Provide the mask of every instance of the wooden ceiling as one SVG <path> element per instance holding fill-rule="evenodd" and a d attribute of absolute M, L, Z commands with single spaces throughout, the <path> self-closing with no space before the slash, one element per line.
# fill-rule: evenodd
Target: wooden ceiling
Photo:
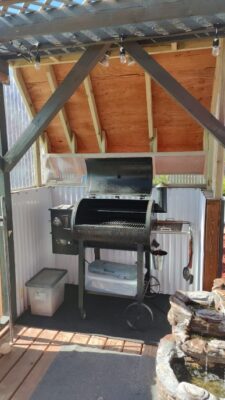
<path fill-rule="evenodd" d="M 90 78 L 101 130 L 106 134 L 106 152 L 147 152 L 153 150 L 149 136 L 149 118 L 153 117 L 153 125 L 157 138 L 157 152 L 176 152 L 199 151 L 203 150 L 203 129 L 161 88 L 155 83 L 151 81 L 152 111 L 147 112 L 145 72 L 136 64 L 132 65 L 121 64 L 118 58 L 112 58 L 108 68 L 98 64 L 91 73 Z M 169 72 L 195 97 L 210 111 L 215 64 L 215 59 L 208 49 L 190 51 L 158 54 L 153 57 Z M 76 152 L 81 153 L 96 153 L 100 151 L 92 116 L 85 88 L 83 84 L 65 105 L 65 113 L 69 130 L 76 140 L 77 145 Z M 73 65 L 68 63 L 49 66 L 42 66 L 39 71 L 32 67 L 20 67 L 21 74 L 35 111 L 39 111 L 52 93 L 48 78 L 50 68 L 56 79 L 55 84 L 60 84 Z M 58 114 L 48 127 L 47 132 L 49 143 L 49 152 L 56 153 L 66 153 L 71 152 L 62 122 Z"/>

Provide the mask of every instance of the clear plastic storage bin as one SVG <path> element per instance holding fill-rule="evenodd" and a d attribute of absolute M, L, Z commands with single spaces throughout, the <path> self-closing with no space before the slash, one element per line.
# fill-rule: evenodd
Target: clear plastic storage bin
<path fill-rule="evenodd" d="M 37 315 L 52 316 L 58 308 L 62 303 L 64 299 L 64 287 L 66 282 L 67 276 L 67 270 L 62 269 L 58 269 L 44 268 L 39 272 L 31 279 L 25 284 L 28 289 L 28 294 L 29 300 L 31 307 L 31 313 Z"/>

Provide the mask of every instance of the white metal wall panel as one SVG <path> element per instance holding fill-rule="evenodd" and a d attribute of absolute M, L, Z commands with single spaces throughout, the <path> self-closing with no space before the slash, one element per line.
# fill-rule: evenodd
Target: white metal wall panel
<path fill-rule="evenodd" d="M 25 287 L 25 283 L 37 272 L 44 267 L 55 267 L 55 257 L 51 251 L 51 243 L 49 217 L 49 213 L 48 209 L 51 204 L 51 193 L 49 189 L 45 188 L 41 188 L 17 192 L 12 194 L 13 215 L 14 237 L 15 255 L 16 277 L 17 299 L 17 311 L 19 316 L 27 307 L 27 295 Z"/>
<path fill-rule="evenodd" d="M 30 119 L 28 115 L 21 96 L 18 90 L 14 79 L 11 70 L 10 72 L 10 85 L 8 86 L 4 85 L 4 95 L 5 105 L 6 119 L 7 129 L 8 145 L 10 149 L 16 141 L 21 135 L 29 123 Z M 11 182 L 11 186 L 12 190 L 20 188 L 25 188 L 34 186 L 34 173 L 33 152 L 33 148 L 32 148 L 26 152 L 26 153 L 10 174 Z"/>
<path fill-rule="evenodd" d="M 178 290 L 194 290 L 201 289 L 202 278 L 203 252 L 204 223 L 205 209 L 204 197 L 199 189 L 168 189 L 168 212 L 165 214 L 158 214 L 160 219 L 165 219 L 184 220 L 189 221 L 192 225 L 194 240 L 193 271 L 194 277 L 194 282 L 191 286 L 184 280 L 182 275 L 183 267 L 187 265 L 188 261 L 188 235 L 182 234 L 162 234 L 158 235 L 158 240 L 162 248 L 169 252 L 165 259 L 164 268 L 162 272 L 152 271 L 153 275 L 157 276 L 161 283 L 161 292 L 171 294 Z M 75 203 L 85 195 L 85 188 L 73 187 L 57 187 L 52 189 L 52 195 L 53 207 L 63 203 L 70 204 Z M 78 273 L 77 274 L 78 264 L 78 256 L 70 256 L 56 255 L 56 268 L 67 268 L 69 273 L 69 278 L 71 283 L 77 283 Z M 102 258 L 107 260 L 118 261 L 126 263 L 132 263 L 136 262 L 136 252 L 131 252 L 108 250 L 102 250 Z M 93 260 L 93 250 L 86 250 L 86 259 L 89 261 Z"/>

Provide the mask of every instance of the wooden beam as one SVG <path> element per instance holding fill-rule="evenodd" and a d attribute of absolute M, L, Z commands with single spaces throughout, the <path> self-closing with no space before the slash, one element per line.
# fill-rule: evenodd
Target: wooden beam
<path fill-rule="evenodd" d="M 4 157 L 5 163 L 5 170 L 10 171 L 16 165 L 25 153 L 46 128 L 50 122 L 80 85 L 95 65 L 103 56 L 108 49 L 108 45 L 91 46 L 88 49 L 80 59 L 73 67 L 61 84 L 52 95 L 43 107 L 42 109 L 34 118 L 23 134 L 14 145 L 7 153 Z"/>
<path fill-rule="evenodd" d="M 21 70 L 17 69 L 18 70 L 13 70 L 13 75 L 18 89 L 20 93 L 27 111 L 30 118 L 32 119 L 36 114 L 33 104 L 28 91 L 24 80 L 22 74 Z M 38 138 L 35 142 L 34 147 L 34 153 L 33 151 L 34 156 L 35 176 L 35 186 L 40 187 L 42 184 L 41 172 L 40 151 L 40 142 Z M 44 141 L 42 137 L 42 140 L 45 147 L 45 140 Z"/>
<path fill-rule="evenodd" d="M 214 138 L 208 131 L 205 131 L 207 149 L 207 186 L 208 190 L 212 190 L 214 198 L 221 198 L 222 194 L 223 187 L 224 167 L 224 149 Z M 224 95 L 225 85 L 225 73 L 224 69 L 225 57 L 225 40 L 221 38 L 220 43 L 220 53 L 216 61 L 216 67 L 214 77 L 213 89 L 211 105 L 211 111 L 214 116 L 224 125 L 225 121 L 225 113 L 224 109 L 225 105 L 225 99 Z"/>
<path fill-rule="evenodd" d="M 4 60 L 0 60 L 0 82 L 4 83 L 5 84 L 9 84 L 9 64 L 5 61 Z"/>
<path fill-rule="evenodd" d="M 13 231 L 12 208 L 10 178 L 10 173 L 0 169 L 0 196 L 2 200 L 0 203 L 0 214 L 2 227 L 0 229 L 0 270 L 2 290 L 2 306 L 3 314 L 7 316 L 11 314 L 9 307 L 11 308 L 13 320 L 15 319 L 17 314 L 16 305 L 16 286 L 15 267 L 14 250 Z M 3 84 L 0 82 L 0 154 L 2 158 L 8 152 L 7 134 L 5 113 Z M 8 283 L 6 267 L 7 269 L 9 263 L 9 270 L 8 272 L 10 276 L 11 291 L 11 305 L 8 304 L 8 296 L 7 291 Z M 7 234 L 7 243 L 5 243 L 5 229 Z M 4 200 L 5 207 L 1 208 Z"/>
<path fill-rule="evenodd" d="M 224 147 L 225 145 L 225 127 L 193 96 L 170 74 L 156 61 L 143 50 L 141 46 L 137 43 L 125 43 L 124 45 L 129 54 L 133 57 L 140 66 L 162 87 L 199 123 L 202 127 L 208 129 Z"/>
<path fill-rule="evenodd" d="M 70 128 L 69 121 L 67 117 L 66 111 L 64 107 L 62 107 L 58 114 L 65 137 L 69 148 L 72 153 L 76 152 L 76 143 L 75 136 L 71 130 Z M 55 92 L 58 87 L 58 85 L 53 67 L 48 65 L 47 70 L 47 77 L 51 91 L 53 94 Z"/>
<path fill-rule="evenodd" d="M 225 70 L 224 66 L 225 60 L 225 41 L 223 38 L 220 42 L 220 53 L 218 61 L 219 65 L 218 69 L 219 77 L 219 82 L 218 101 L 217 108 L 215 111 L 215 115 L 224 126 L 225 122 Z M 221 198 L 223 194 L 223 189 L 224 167 L 224 149 L 216 140 L 215 144 L 214 157 L 213 173 L 212 186 L 215 199 L 216 198 Z"/>
<path fill-rule="evenodd" d="M 156 54 L 176 52 L 193 51 L 197 50 L 211 49 L 212 45 L 212 39 L 206 38 L 203 39 L 187 40 L 175 43 L 177 44 L 176 48 L 169 43 L 157 44 L 150 45 L 148 44 L 143 44 L 143 49 L 149 54 Z M 72 63 L 78 60 L 81 56 L 81 52 L 77 51 L 76 52 L 67 54 L 62 54 L 54 56 L 43 56 L 41 60 L 41 65 L 50 65 L 68 63 Z M 9 60 L 9 65 L 15 68 L 28 67 L 33 67 L 33 63 L 28 62 L 22 58 L 18 58 L 14 60 Z M 110 59 L 119 58 L 119 52 L 117 48 L 111 50 L 110 55 Z"/>
<path fill-rule="evenodd" d="M 128 153 L 127 152 L 121 153 L 79 153 L 72 154 L 68 153 L 49 153 L 49 155 L 53 158 L 107 158 L 122 158 L 120 157 L 130 158 L 137 157 L 137 153 L 139 158 L 140 157 L 156 157 L 154 156 L 161 157 L 181 157 L 194 156 L 199 157 L 206 156 L 206 152 L 202 151 L 190 151 L 188 152 L 155 152 L 157 153 L 152 152 Z"/>
<path fill-rule="evenodd" d="M 148 75 L 150 74 L 145 73 L 145 80 L 146 92 L 147 112 L 148 125 L 148 129 L 150 144 L 150 151 L 157 151 L 155 144 L 156 142 L 156 130 L 154 130 L 153 118 L 152 99 L 152 84 L 151 77 Z"/>
<path fill-rule="evenodd" d="M 5 24 L 0 22 L 0 31 L 1 43 L 8 42 L 15 39 L 21 39 L 31 35 L 33 36 L 53 34 L 67 32 L 78 32 L 84 30 L 93 30 L 106 27 L 110 27 L 129 24 L 135 24 L 145 22 L 160 22 L 166 20 L 181 19 L 196 16 L 210 16 L 225 12 L 225 4 L 224 0 L 191 0 L 176 0 L 172 1 L 164 0 L 138 1 L 132 2 L 129 0 L 123 0 L 123 2 L 96 2 L 91 10 L 87 7 L 77 7 L 71 8 L 68 13 L 62 8 L 49 11 L 45 9 L 45 15 L 40 15 L 40 13 L 34 13 L 29 15 L 29 20 L 26 24 L 25 20 L 21 21 L 21 16 L 13 15 L 13 24 L 6 28 Z"/>
<path fill-rule="evenodd" d="M 106 150 L 106 146 L 105 135 L 102 130 L 98 112 L 95 100 L 92 84 L 90 77 L 89 75 L 84 81 L 84 85 L 88 101 L 93 124 L 100 152 L 105 152 Z"/>

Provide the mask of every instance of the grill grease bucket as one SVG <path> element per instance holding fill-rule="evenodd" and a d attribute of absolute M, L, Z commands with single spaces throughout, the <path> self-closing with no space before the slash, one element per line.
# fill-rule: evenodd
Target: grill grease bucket
<path fill-rule="evenodd" d="M 159 250 L 155 250 L 151 252 L 152 256 L 154 269 L 158 271 L 162 271 L 164 263 L 165 257 L 167 254 L 167 252 L 160 249 Z"/>

